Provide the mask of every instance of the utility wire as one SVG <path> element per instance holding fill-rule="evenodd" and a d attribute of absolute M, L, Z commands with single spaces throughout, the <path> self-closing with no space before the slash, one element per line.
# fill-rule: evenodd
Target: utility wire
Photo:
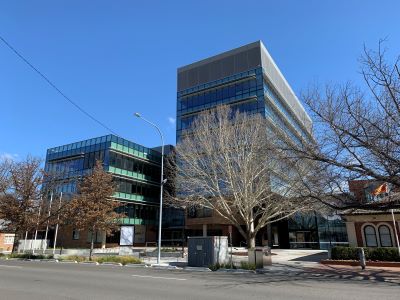
<path fill-rule="evenodd" d="M 24 62 L 41 77 L 53 88 L 66 100 L 71 104 L 77 108 L 78 110 L 98 124 L 113 134 L 118 136 L 120 136 L 113 131 L 113 130 L 86 111 L 75 102 L 66 95 L 47 77 L 33 65 L 8 42 L 1 36 L 0 35 L 0 40 L 10 49 Z"/>

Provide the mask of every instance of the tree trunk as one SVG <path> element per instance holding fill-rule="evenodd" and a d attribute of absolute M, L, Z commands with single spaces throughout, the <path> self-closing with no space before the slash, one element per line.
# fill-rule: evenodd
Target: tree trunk
<path fill-rule="evenodd" d="M 91 240 L 91 244 L 89 256 L 89 261 L 93 260 L 92 259 L 92 254 L 94 247 L 94 238 L 96 233 L 95 232 L 95 227 L 92 228 Z"/>
<path fill-rule="evenodd" d="M 248 249 L 254 249 L 255 247 L 255 230 L 253 213 L 252 211 L 250 214 L 250 220 L 247 227 L 247 243 Z"/>
<path fill-rule="evenodd" d="M 15 234 L 13 244 L 11 254 L 12 252 L 12 254 L 16 252 L 18 244 L 19 239 L 18 238 L 18 229 L 16 229 L 14 233 Z"/>
<path fill-rule="evenodd" d="M 254 221 L 253 214 L 251 211 L 250 219 L 249 223 L 247 227 L 247 240 L 248 252 L 253 251 L 253 255 L 255 255 L 255 251 L 254 253 L 255 247 L 255 234 Z M 249 264 L 253 264 L 256 262 L 252 260 L 256 259 L 255 258 L 254 256 L 252 259 L 249 252 L 248 259 Z"/>
<path fill-rule="evenodd" d="M 247 239 L 248 249 L 254 249 L 255 247 L 255 235 L 250 235 L 250 233 Z"/>
<path fill-rule="evenodd" d="M 248 245 L 248 263 L 251 264 L 255 264 L 255 256 L 254 258 L 255 252 L 255 235 L 250 233 L 248 233 L 247 241 Z M 252 253 L 253 255 L 250 254 Z"/>

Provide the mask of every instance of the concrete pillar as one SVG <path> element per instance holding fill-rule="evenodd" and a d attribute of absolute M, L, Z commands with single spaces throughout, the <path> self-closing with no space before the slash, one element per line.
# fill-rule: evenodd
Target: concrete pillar
<path fill-rule="evenodd" d="M 347 221 L 346 223 L 345 221 L 346 227 L 348 238 L 349 246 L 357 247 L 358 246 L 357 241 L 357 237 L 356 233 L 355 226 L 354 222 L 351 222 Z"/>
<path fill-rule="evenodd" d="M 273 244 L 273 239 L 272 228 L 271 224 L 267 224 L 267 234 L 268 242 L 268 246 L 272 248 Z"/>
<path fill-rule="evenodd" d="M 102 239 L 102 243 L 101 248 L 104 249 L 106 248 L 106 232 L 102 232 L 102 237 L 101 235 Z"/>
<path fill-rule="evenodd" d="M 207 235 L 207 224 L 203 224 L 202 227 L 203 225 L 203 237 L 206 237 Z"/>

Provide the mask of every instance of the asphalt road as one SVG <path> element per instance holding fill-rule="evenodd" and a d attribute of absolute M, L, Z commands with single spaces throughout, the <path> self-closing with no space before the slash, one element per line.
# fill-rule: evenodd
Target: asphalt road
<path fill-rule="evenodd" d="M 170 299 L 246 299 L 336 299 L 380 299 L 400 299 L 400 284 L 367 280 L 361 276 L 346 276 L 346 278 L 330 274 L 314 274 L 301 271 L 272 271 L 266 274 L 237 274 L 217 272 L 193 272 L 178 270 L 159 270 L 148 268 L 133 268 L 114 266 L 102 266 L 46 262 L 12 261 L 0 260 L 0 299 L 27 299 L 31 300 L 40 299 Z"/>

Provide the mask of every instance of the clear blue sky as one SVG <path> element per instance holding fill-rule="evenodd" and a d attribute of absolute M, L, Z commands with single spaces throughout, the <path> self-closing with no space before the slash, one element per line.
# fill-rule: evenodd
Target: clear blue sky
<path fill-rule="evenodd" d="M 358 61 L 364 44 L 375 49 L 380 38 L 388 38 L 387 46 L 392 54 L 400 54 L 400 1 L 336 1 L 233 1 L 66 1 L 27 1 L 0 1 L 0 34 L 45 74 L 72 99 L 123 137 L 150 147 L 159 145 L 159 138 L 153 128 L 132 116 L 136 110 L 161 126 L 166 136 L 167 143 L 175 144 L 176 84 L 176 68 L 256 40 L 262 40 L 297 95 L 311 83 L 360 81 Z M 93 122 L 68 103 L 0 42 L 0 156 L 13 155 L 21 158 L 29 154 L 44 157 L 47 148 L 109 133 L 105 129 Z"/>

